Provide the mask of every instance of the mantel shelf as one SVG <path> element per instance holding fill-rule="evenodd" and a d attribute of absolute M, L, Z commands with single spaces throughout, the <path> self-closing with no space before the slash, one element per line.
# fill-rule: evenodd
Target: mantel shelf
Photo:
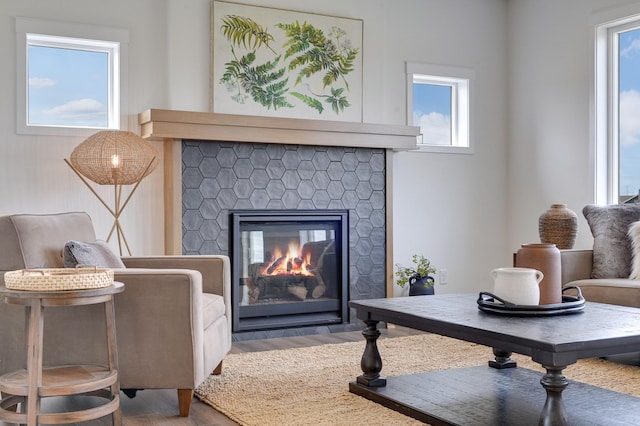
<path fill-rule="evenodd" d="M 150 109 L 139 114 L 138 119 L 141 129 L 141 137 L 149 139 L 168 139 L 224 141 L 258 143 L 271 143 L 324 146 L 337 146 L 402 150 L 416 149 L 416 138 L 420 132 L 419 127 L 410 126 L 299 119 L 279 118 L 155 109 Z"/>

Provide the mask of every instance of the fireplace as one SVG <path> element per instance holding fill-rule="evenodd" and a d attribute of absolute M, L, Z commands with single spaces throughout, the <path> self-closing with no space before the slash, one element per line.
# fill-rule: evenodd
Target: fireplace
<path fill-rule="evenodd" d="M 349 295 L 348 288 L 348 227 L 348 210 L 230 210 L 230 239 L 232 270 L 233 332 L 264 330 L 315 325 L 339 324 L 349 322 L 347 303 Z"/>
<path fill-rule="evenodd" d="M 348 275 L 348 288 L 349 300 L 355 300 L 384 297 L 386 281 L 390 273 L 387 254 L 386 151 L 374 148 L 328 147 L 316 146 L 184 140 L 181 147 L 182 168 L 181 221 L 181 252 L 186 255 L 226 254 L 233 261 L 234 255 L 230 244 L 232 227 L 230 212 L 248 211 L 252 214 L 262 210 L 272 213 L 276 211 L 348 212 L 348 237 L 343 242 L 348 245 L 347 266 L 343 268 Z M 348 322 L 342 315 L 343 322 L 329 322 L 313 326 L 296 326 L 256 330 L 234 331 L 233 340 L 240 341 L 276 337 L 331 333 L 362 329 L 360 324 L 351 311 Z M 245 317 L 244 324 L 251 323 Z"/>
<path fill-rule="evenodd" d="M 391 291 L 393 262 L 392 245 L 387 243 L 392 236 L 390 192 L 391 173 L 387 173 L 391 152 L 415 149 L 420 127 L 369 123 L 357 123 L 236 115 L 202 112 L 149 109 L 137 115 L 142 137 L 163 142 L 164 172 L 165 253 L 179 255 L 232 254 L 229 245 L 229 211 L 235 209 L 346 209 L 349 213 L 348 295 L 351 300 L 386 297 Z M 352 314 L 350 322 L 312 327 L 296 327 L 233 333 L 233 341 L 360 330 L 362 325 Z"/>

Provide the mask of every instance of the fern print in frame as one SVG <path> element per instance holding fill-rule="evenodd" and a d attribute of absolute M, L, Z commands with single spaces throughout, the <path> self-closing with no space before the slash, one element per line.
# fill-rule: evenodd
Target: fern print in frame
<path fill-rule="evenodd" d="M 212 4 L 212 112 L 236 114 L 358 122 L 362 121 L 362 20 L 335 17 L 255 6 L 250 6 L 214 0 Z"/>

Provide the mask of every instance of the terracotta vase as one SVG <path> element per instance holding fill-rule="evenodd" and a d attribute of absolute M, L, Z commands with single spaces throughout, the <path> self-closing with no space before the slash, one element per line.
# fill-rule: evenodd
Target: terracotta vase
<path fill-rule="evenodd" d="M 560 251 L 555 244 L 543 243 L 538 244 L 523 244 L 516 254 L 515 263 L 515 267 L 520 267 L 536 269 L 542 272 L 544 277 L 539 284 L 540 294 L 539 305 L 545 305 L 558 303 L 562 303 L 561 263 L 560 255 Z"/>
<path fill-rule="evenodd" d="M 552 204 L 549 210 L 540 215 L 538 225 L 540 238 L 542 243 L 547 243 L 554 244 L 560 249 L 572 249 L 576 240 L 578 223 L 576 213 L 571 210 L 564 204 Z"/>

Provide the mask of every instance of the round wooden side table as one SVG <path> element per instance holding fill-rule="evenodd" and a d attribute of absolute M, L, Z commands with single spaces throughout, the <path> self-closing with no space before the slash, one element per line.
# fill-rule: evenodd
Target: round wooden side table
<path fill-rule="evenodd" d="M 124 283 L 114 282 L 111 286 L 96 289 L 53 291 L 30 291 L 12 290 L 0 285 L 0 297 L 4 303 L 22 305 L 26 306 L 27 356 L 26 369 L 14 371 L 0 376 L 0 420 L 7 422 L 27 425 L 72 423 L 96 419 L 112 413 L 113 425 L 121 425 L 117 355 L 114 295 L 124 291 Z M 55 307 L 88 305 L 104 303 L 105 311 L 108 357 L 108 365 L 71 365 L 43 367 L 44 308 Z M 41 411 L 41 398 L 81 394 L 101 397 L 107 400 L 104 404 L 85 410 L 70 412 L 45 413 Z M 16 409 L 20 402 L 21 410 Z"/>

